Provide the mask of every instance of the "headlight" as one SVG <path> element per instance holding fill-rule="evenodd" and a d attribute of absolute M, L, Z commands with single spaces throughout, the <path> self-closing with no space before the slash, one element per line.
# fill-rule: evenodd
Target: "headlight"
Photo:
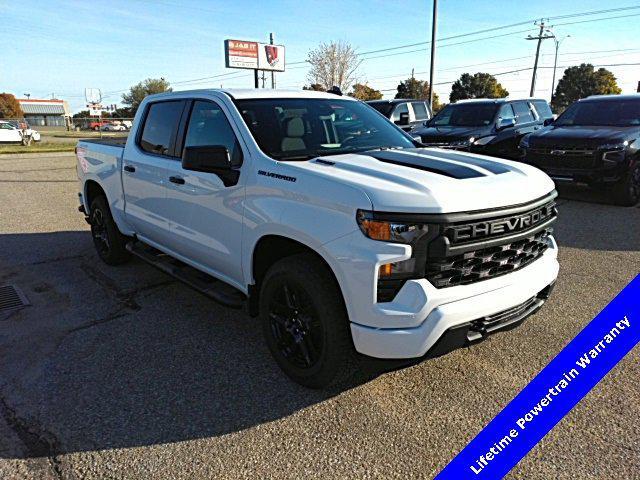
<path fill-rule="evenodd" d="M 405 244 L 412 246 L 410 259 L 380 265 L 378 271 L 378 301 L 390 301 L 407 279 L 414 278 L 421 278 L 424 274 L 424 267 L 426 259 L 426 251 L 430 230 L 429 225 L 422 223 L 418 223 L 388 220 L 382 220 L 375 218 L 374 212 L 359 210 L 357 214 L 357 222 L 364 235 L 373 240 Z"/>
<path fill-rule="evenodd" d="M 624 161 L 625 157 L 626 150 L 629 145 L 628 141 L 618 143 L 614 144 L 608 144 L 602 145 L 598 147 L 599 150 L 604 152 L 602 156 L 603 161 L 608 163 L 613 164 Z"/>
<path fill-rule="evenodd" d="M 598 147 L 601 150 L 622 150 L 626 148 L 629 144 L 628 140 L 623 142 L 607 144 L 605 144 Z"/>
<path fill-rule="evenodd" d="M 375 240 L 407 244 L 411 245 L 428 232 L 428 226 L 424 224 L 397 222 L 378 220 L 374 218 L 373 212 L 359 210 L 357 214 L 357 222 L 362 232 L 369 238 Z"/>
<path fill-rule="evenodd" d="M 492 141 L 495 137 L 494 135 L 490 135 L 478 139 L 471 143 L 474 145 L 482 146 L 487 144 Z"/>

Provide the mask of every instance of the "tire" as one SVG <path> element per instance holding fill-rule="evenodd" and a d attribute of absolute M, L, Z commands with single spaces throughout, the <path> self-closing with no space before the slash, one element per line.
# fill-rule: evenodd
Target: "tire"
<path fill-rule="evenodd" d="M 636 162 L 623 179 L 615 185 L 613 191 L 615 203 L 621 206 L 635 206 L 640 200 L 640 163 Z"/>
<path fill-rule="evenodd" d="M 260 319 L 266 343 L 280 368 L 295 382 L 310 388 L 324 388 L 343 382 L 353 370 L 354 351 L 350 333 L 348 320 L 340 289 L 327 266 L 312 254 L 299 254 L 279 260 L 268 270 L 261 285 L 259 299 Z"/>
<path fill-rule="evenodd" d="M 89 220 L 91 227 L 91 232 L 95 248 L 102 261 L 109 265 L 118 265 L 124 263 L 130 259 L 130 255 L 125 246 L 128 238 L 121 234 L 111 215 L 110 210 L 105 197 L 100 195 L 91 202 Z"/>

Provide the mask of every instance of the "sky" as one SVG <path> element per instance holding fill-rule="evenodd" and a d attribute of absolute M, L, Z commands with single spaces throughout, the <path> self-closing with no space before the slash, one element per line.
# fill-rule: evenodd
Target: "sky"
<path fill-rule="evenodd" d="M 321 1 L 275 0 L 267 2 L 240 0 L 112 0 L 105 2 L 71 0 L 28 1 L 0 0 L 0 36 L 4 45 L 0 60 L 0 89 L 22 98 L 26 92 L 33 98 L 60 98 L 69 101 L 73 112 L 85 108 L 84 88 L 100 88 L 104 104 L 120 103 L 122 92 L 147 77 L 165 77 L 176 90 L 200 88 L 253 88 L 253 72 L 225 68 L 223 42 L 228 38 L 267 42 L 272 31 L 278 44 L 286 45 L 287 72 L 276 74 L 277 88 L 299 89 L 308 82 L 306 60 L 308 52 L 323 41 L 342 40 L 350 43 L 362 54 L 356 77 L 392 98 L 398 82 L 409 77 L 413 68 L 416 78 L 429 78 L 429 46 L 425 44 L 373 53 L 367 52 L 430 41 L 432 0 L 407 0 Z M 436 57 L 435 92 L 447 102 L 452 82 L 464 72 L 493 72 L 513 98 L 529 95 L 536 42 L 524 40 L 527 35 L 539 32 L 532 20 L 546 18 L 560 40 L 557 77 L 561 78 L 564 67 L 586 62 L 606 66 L 614 73 L 624 93 L 635 92 L 640 76 L 640 44 L 636 30 L 640 20 L 640 1 L 590 0 L 575 1 L 557 0 L 440 0 Z M 555 46 L 553 40 L 542 41 L 536 96 L 550 98 Z M 567 18 L 554 17 L 624 7 L 638 7 L 622 11 Z M 522 22 L 511 28 L 446 40 L 445 38 Z"/>

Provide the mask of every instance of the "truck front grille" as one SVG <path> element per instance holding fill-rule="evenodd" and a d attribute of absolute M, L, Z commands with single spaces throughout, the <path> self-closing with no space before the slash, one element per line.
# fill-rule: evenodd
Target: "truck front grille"
<path fill-rule="evenodd" d="M 540 168 L 551 168 L 555 170 L 560 170 L 564 169 L 573 170 L 591 169 L 596 167 L 596 158 L 595 151 L 583 148 L 551 147 L 546 147 L 542 148 L 531 148 L 527 150 L 527 161 Z"/>
<path fill-rule="evenodd" d="M 535 234 L 514 242 L 470 251 L 442 259 L 428 259 L 426 277 L 436 288 L 441 288 L 474 283 L 478 281 L 486 280 L 518 270 L 530 264 L 543 255 L 549 245 L 549 237 L 552 232 L 550 227 Z"/>

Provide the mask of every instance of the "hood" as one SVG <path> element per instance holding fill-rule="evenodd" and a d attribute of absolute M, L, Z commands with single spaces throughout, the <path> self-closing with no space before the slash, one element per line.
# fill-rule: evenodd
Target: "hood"
<path fill-rule="evenodd" d="M 640 134 L 640 128 L 636 127 L 616 127 L 594 126 L 551 126 L 534 133 L 529 136 L 529 145 L 532 147 L 569 147 L 596 148 L 602 145 L 622 143 L 626 140 L 631 140 L 637 138 Z"/>
<path fill-rule="evenodd" d="M 442 126 L 440 127 L 422 127 L 414 130 L 410 133 L 416 134 L 421 136 L 423 142 L 445 143 L 455 141 L 467 140 L 471 137 L 475 137 L 477 138 L 491 133 L 491 126 L 468 127 L 446 126 Z"/>
<path fill-rule="evenodd" d="M 534 200 L 547 194 L 554 189 L 554 184 L 546 174 L 532 166 L 463 152 L 456 152 L 434 148 L 418 148 L 397 150 L 378 150 L 355 154 L 332 155 L 290 164 L 293 169 L 313 175 L 332 177 L 333 181 L 349 184 L 365 192 L 371 201 L 375 210 L 408 213 L 444 213 L 472 211 L 516 205 Z"/>

